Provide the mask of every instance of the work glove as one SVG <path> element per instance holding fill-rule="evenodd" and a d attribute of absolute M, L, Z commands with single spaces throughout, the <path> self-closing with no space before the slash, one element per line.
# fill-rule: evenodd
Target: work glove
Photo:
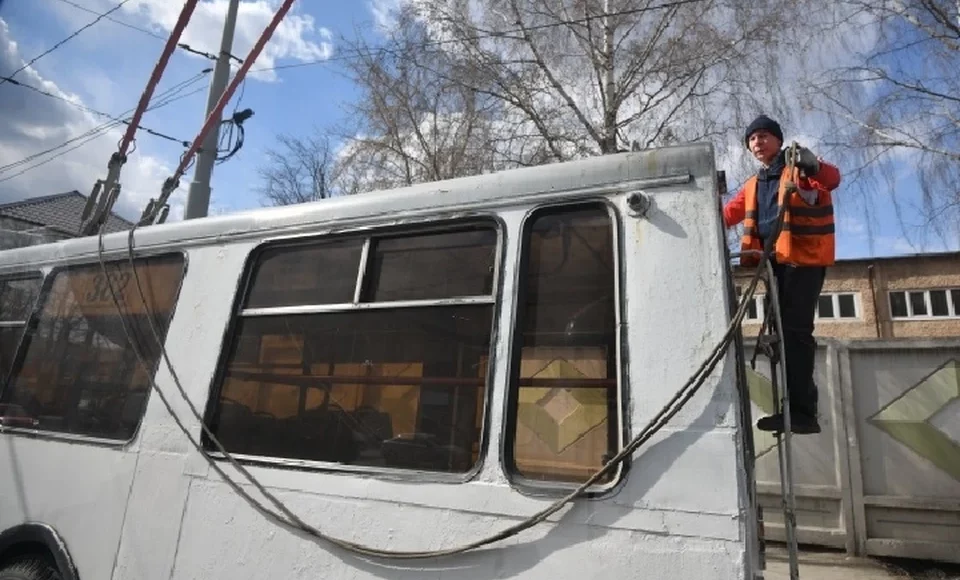
<path fill-rule="evenodd" d="M 803 175 L 809 178 L 819 173 L 820 165 L 818 158 L 811 150 L 805 147 L 799 147 L 797 157 L 795 164 L 803 173 Z"/>

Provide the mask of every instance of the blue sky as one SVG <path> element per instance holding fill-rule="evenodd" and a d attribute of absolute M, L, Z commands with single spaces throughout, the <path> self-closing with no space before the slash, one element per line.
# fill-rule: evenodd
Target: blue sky
<path fill-rule="evenodd" d="M 134 0 L 111 16 L 148 33 L 104 19 L 16 76 L 17 80 L 72 99 L 73 105 L 7 83 L 0 87 L 0 166 L 57 145 L 103 121 L 81 110 L 80 105 L 117 116 L 135 105 L 182 3 L 169 0 Z M 337 58 L 340 36 L 376 35 L 376 12 L 398 0 L 330 2 L 299 0 L 255 68 L 316 63 L 260 73 L 246 82 L 240 106 L 252 108 L 256 115 L 246 123 L 246 145 L 234 158 L 214 168 L 212 214 L 260 206 L 256 192 L 257 170 L 277 134 L 308 135 L 313 127 L 323 128 L 343 119 L 343 105 L 358 96 Z M 47 49 L 96 17 L 70 3 L 101 13 L 116 5 L 114 0 L 6 0 L 0 3 L 0 46 L 4 55 L 2 75 Z M 838 254 L 842 257 L 897 254 L 958 248 L 935 243 L 912 247 L 901 234 L 900 221 L 889 207 L 887 186 L 883 183 L 875 195 L 846 195 L 843 185 L 836 195 L 839 212 Z M 16 177 L 0 182 L 0 202 L 75 189 L 87 194 L 95 179 L 104 176 L 109 155 L 115 148 L 119 134 L 116 130 Z M 137 139 L 137 150 L 123 169 L 124 196 L 117 210 L 134 218 L 175 167 L 183 147 L 141 132 Z M 209 77 L 201 76 L 177 95 L 198 91 L 144 117 L 142 125 L 182 140 L 192 140 L 203 120 Z M 226 0 L 202 0 L 183 39 L 194 48 L 212 53 L 218 49 Z M 277 0 L 243 0 L 233 54 L 243 57 L 275 8 Z M 213 62 L 177 49 L 169 64 L 157 92 L 197 75 Z M 907 224 L 921 223 L 920 216 L 908 208 L 920 202 L 911 167 L 904 165 L 899 173 L 898 191 Z M 787 139 L 816 132 L 784 126 Z M 189 172 L 181 182 L 177 202 L 182 204 L 191 176 Z M 0 172 L 1 181 L 17 171 Z"/>
<path fill-rule="evenodd" d="M 243 87 L 241 108 L 251 107 L 256 115 L 246 123 L 245 147 L 228 162 L 215 166 L 213 182 L 214 211 L 256 207 L 260 202 L 252 187 L 257 181 L 257 166 L 278 133 L 306 134 L 312 126 L 322 127 L 342 118 L 341 104 L 355 97 L 355 90 L 337 62 L 322 62 L 339 34 L 353 35 L 356 30 L 373 32 L 374 16 L 367 2 L 326 3 L 315 0 L 300 0 L 290 14 L 303 29 L 290 31 L 285 52 L 270 62 L 261 57 L 252 68 L 320 61 L 312 65 L 276 71 L 274 78 L 250 78 Z M 76 96 L 83 105 L 115 116 L 135 106 L 165 41 L 104 19 L 32 66 L 44 81 L 53 82 L 61 92 Z M 0 17 L 7 25 L 7 40 L 16 41 L 18 56 L 28 61 L 96 17 L 60 0 L 8 1 L 3 3 Z M 184 147 L 141 132 L 137 138 L 137 154 L 148 159 L 144 168 L 137 168 L 134 158 L 124 166 L 124 186 L 132 179 L 138 190 L 137 205 L 151 195 L 157 195 L 164 175 L 171 173 Z M 162 109 L 146 113 L 141 124 L 182 140 L 192 140 L 202 123 L 210 74 L 181 91 L 180 95 L 202 89 Z M 87 154 L 82 161 L 99 165 L 87 181 L 55 184 L 51 193 L 74 188 L 86 194 L 98 175 L 104 173 L 110 152 L 116 149 L 116 133 L 95 140 L 83 147 L 100 153 Z M 157 93 L 214 65 L 208 60 L 177 49 L 169 62 Z M 275 8 L 268 2 L 243 2 L 234 53 L 244 58 L 254 35 L 261 31 L 268 17 L 254 20 L 245 8 L 260 8 L 267 15 Z M 79 150 L 0 184 L 0 198 L 23 197 L 24 189 L 36 190 L 32 184 L 62 161 L 78 157 Z M 218 49 L 222 20 L 197 30 L 203 23 L 199 7 L 185 37 L 192 47 L 212 53 Z M 54 119 L 60 114 L 83 115 L 81 109 L 6 83 L 0 92 L 17 92 Z M 110 16 L 165 37 L 169 33 L 141 10 L 132 13 L 125 7 Z M 3 155 L 2 165 L 47 148 L 38 143 L 23 143 L 18 157 Z M 115 4 L 110 0 L 71 0 L 75 3 L 101 13 Z M 25 70 L 16 76 L 19 81 L 37 86 L 40 79 L 30 77 Z M 178 191 L 186 192 L 190 178 L 189 172 Z M 245 44 L 240 39 L 244 28 L 252 33 Z M 223 9 L 226 1 L 201 3 Z M 119 208 L 128 214 L 135 209 L 132 203 Z M 164 2 L 175 6 L 173 19 L 179 11 L 180 2 Z M 231 112 L 236 99 L 227 106 Z"/>

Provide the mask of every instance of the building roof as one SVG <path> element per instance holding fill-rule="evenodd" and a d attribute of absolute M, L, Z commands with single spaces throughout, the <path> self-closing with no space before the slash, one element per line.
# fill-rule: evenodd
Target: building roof
<path fill-rule="evenodd" d="M 0 205 L 0 217 L 7 217 L 35 224 L 39 227 L 44 227 L 73 236 L 80 236 L 81 216 L 87 201 L 88 197 L 75 190 L 63 193 L 40 197 L 36 197 L 6 204 Z M 110 233 L 129 230 L 134 224 L 111 212 L 106 224 L 106 232 Z"/>

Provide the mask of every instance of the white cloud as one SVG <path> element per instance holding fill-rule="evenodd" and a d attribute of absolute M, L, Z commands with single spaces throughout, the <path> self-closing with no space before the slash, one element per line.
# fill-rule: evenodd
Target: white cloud
<path fill-rule="evenodd" d="M 103 121 L 73 105 L 8 83 L 0 92 L 0 160 L 0 203 L 75 190 L 87 195 L 97 179 L 105 176 L 107 163 L 121 136 L 121 129 L 115 128 L 77 140 L 77 136 L 103 126 Z M 164 178 L 170 175 L 172 168 L 159 158 L 134 152 L 123 167 L 122 177 L 123 189 L 115 210 L 126 218 L 137 218 L 149 198 L 157 196 Z M 16 43 L 10 36 L 6 22 L 0 18 L 0 70 L 17 70 L 24 62 Z M 16 79 L 82 106 L 79 97 L 66 92 L 32 68 L 27 68 L 18 74 Z M 31 160 L 14 167 L 7 166 L 33 156 Z M 66 147 L 57 147 L 70 140 L 75 140 Z M 183 204 L 178 198 L 173 204 Z"/>
<path fill-rule="evenodd" d="M 374 22 L 378 30 L 382 33 L 387 33 L 393 30 L 397 25 L 396 15 L 398 10 L 410 0 L 369 0 L 368 6 L 374 18 Z"/>
<path fill-rule="evenodd" d="M 316 25 L 313 16 L 291 9 L 277 28 L 251 69 L 273 68 L 281 58 L 303 61 L 325 60 L 333 54 L 332 33 L 327 29 Z M 213 54 L 218 53 L 229 0 L 212 0 L 198 3 L 180 41 L 197 50 Z M 240 2 L 234 39 L 231 53 L 239 58 L 244 58 L 272 19 L 280 3 L 276 0 L 255 0 Z M 183 3 L 166 0 L 134 0 L 123 7 L 122 12 L 135 15 L 166 35 L 175 27 Z M 276 80 L 275 71 L 250 72 L 251 77 L 267 81 Z"/>

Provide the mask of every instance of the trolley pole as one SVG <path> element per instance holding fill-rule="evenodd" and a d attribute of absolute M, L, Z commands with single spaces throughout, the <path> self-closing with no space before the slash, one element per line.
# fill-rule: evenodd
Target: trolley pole
<path fill-rule="evenodd" d="M 208 214 L 211 192 L 210 182 L 214 164 L 216 160 L 219 137 L 219 118 L 201 144 L 201 151 L 197 154 L 195 170 L 189 188 L 185 211 L 184 219 L 190 219 L 204 217 Z M 230 72 L 230 56 L 240 0 L 230 0 L 228 7 L 222 35 L 220 50 L 211 81 L 206 110 L 204 117 L 204 121 L 215 108 L 228 83 Z"/>

